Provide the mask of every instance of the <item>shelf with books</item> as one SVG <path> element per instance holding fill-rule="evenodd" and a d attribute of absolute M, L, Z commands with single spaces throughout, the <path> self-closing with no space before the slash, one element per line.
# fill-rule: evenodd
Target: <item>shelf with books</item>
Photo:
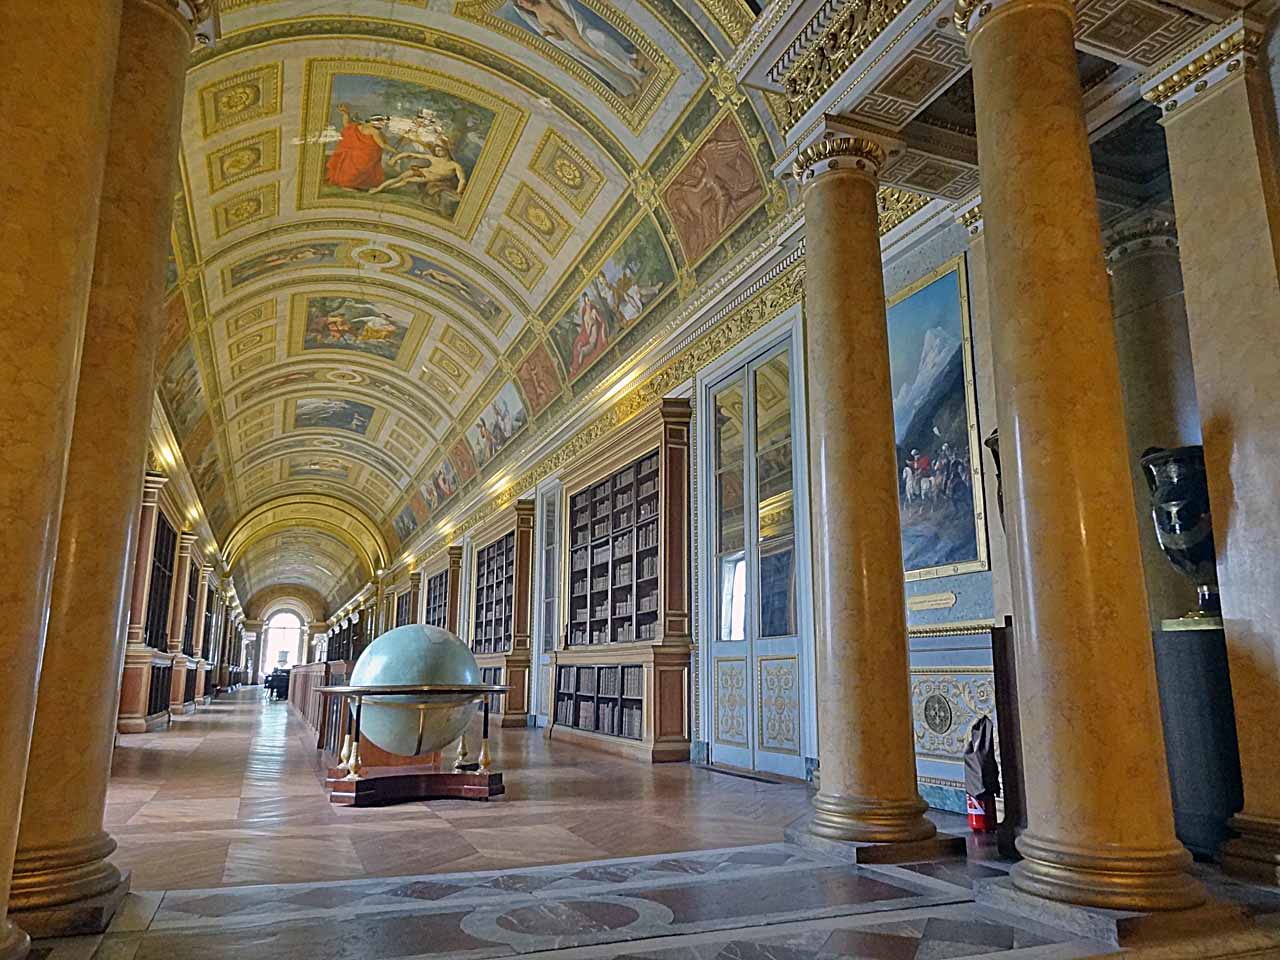
<path fill-rule="evenodd" d="M 567 631 L 552 659 L 557 672 L 562 667 L 595 671 L 600 692 L 584 693 L 577 688 L 578 674 L 573 672 L 574 690 L 560 690 L 561 673 L 556 672 L 556 701 L 547 735 L 657 760 L 688 759 L 687 709 L 689 656 L 688 525 L 689 406 L 687 401 L 666 399 L 643 412 L 583 454 L 578 465 L 562 476 L 565 511 L 573 519 L 566 532 L 562 603 Z M 619 693 L 603 693 L 616 670 Z M 622 690 L 624 676 L 632 676 L 632 696 Z"/>
<path fill-rule="evenodd" d="M 504 726 L 527 726 L 529 673 L 531 660 L 530 613 L 532 576 L 534 501 L 521 499 L 511 507 L 501 511 L 475 531 L 471 571 L 471 622 L 469 626 L 470 642 L 483 675 L 512 688 L 508 694 L 497 701 L 497 720 Z"/>

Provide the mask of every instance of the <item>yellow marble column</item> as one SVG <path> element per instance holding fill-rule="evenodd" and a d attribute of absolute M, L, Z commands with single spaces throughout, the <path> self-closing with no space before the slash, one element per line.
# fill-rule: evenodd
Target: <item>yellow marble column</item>
<path fill-rule="evenodd" d="M 1271 88 L 1259 55 L 1267 32 L 1264 24 L 1237 16 L 1142 85 L 1147 98 L 1161 105 L 1178 223 L 1192 357 L 1200 414 L 1245 799 L 1244 810 L 1230 822 L 1240 836 L 1224 844 L 1220 859 L 1225 870 L 1259 881 L 1280 885 L 1280 789 L 1275 732 L 1280 700 L 1280 579 L 1276 559 L 1280 535 L 1280 480 L 1280 188 L 1280 148 Z"/>
<path fill-rule="evenodd" d="M 880 144 L 855 136 L 835 136 L 803 149 L 794 166 L 802 185 L 805 222 L 805 338 L 818 653 L 817 686 L 821 773 L 810 832 L 828 839 L 889 842 L 926 840 L 936 833 L 917 790 L 910 701 L 904 592 L 885 304 L 878 226 L 877 176 L 886 154 Z"/>
<path fill-rule="evenodd" d="M 973 75 L 1006 512 L 1017 577 L 1019 695 L 1030 828 L 1017 841 L 1024 859 L 1012 869 L 1014 884 L 1024 892 L 1074 904 L 1138 910 L 1185 908 L 1202 902 L 1205 894 L 1186 872 L 1191 859 L 1174 834 L 1126 440 L 1113 325 L 1073 38 L 1073 7 L 1069 0 L 994 0 L 968 12 L 962 0 L 956 18 L 967 32 Z"/>
<path fill-rule="evenodd" d="M 84 332 L 109 127 L 108 122 L 120 16 L 120 0 L 79 0 L 73 3 L 0 3 L 0 124 L 14 143 L 0 169 L 0 298 L 21 311 L 28 334 L 11 337 L 0 354 L 0 377 L 10 398 L 4 441 L 0 448 L 0 501 L 5 519 L 5 549 L 0 552 L 0 615 L 5 625 L 0 644 L 7 686 L 0 702 L 0 764 L 6 772 L 0 786 L 0 959 L 25 956 L 28 937 L 5 917 L 47 621 L 82 338 Z"/>
<path fill-rule="evenodd" d="M 128 590 L 135 558 L 152 401 L 154 358 L 161 330 L 160 309 L 186 62 L 193 40 L 188 26 L 168 5 L 150 0 L 125 0 L 121 15 L 106 170 L 54 573 L 48 629 L 9 904 L 11 916 L 33 936 L 56 936 L 103 931 L 128 884 L 106 858 L 116 845 L 102 827 L 114 731 L 129 605 Z M 145 540 L 154 539 L 154 505 L 141 518 Z M 162 477 L 147 485 L 154 494 Z M 140 576 L 146 580 L 149 553 Z"/>

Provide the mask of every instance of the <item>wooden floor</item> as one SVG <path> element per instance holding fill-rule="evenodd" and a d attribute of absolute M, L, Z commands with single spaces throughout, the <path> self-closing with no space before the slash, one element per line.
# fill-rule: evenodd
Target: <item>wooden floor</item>
<path fill-rule="evenodd" d="M 194 715 L 176 720 L 166 732 L 119 736 L 109 787 L 106 826 L 120 845 L 112 860 L 131 871 L 134 890 L 165 890 L 266 883 L 285 883 L 497 869 L 778 842 L 787 824 L 808 810 L 808 789 L 798 784 L 772 784 L 680 764 L 648 765 L 544 739 L 541 729 L 502 731 L 494 746 L 494 767 L 504 772 L 508 794 L 487 803 L 450 800 L 361 810 L 332 806 L 322 788 L 312 734 L 284 703 L 266 701 L 258 687 L 223 698 Z"/>

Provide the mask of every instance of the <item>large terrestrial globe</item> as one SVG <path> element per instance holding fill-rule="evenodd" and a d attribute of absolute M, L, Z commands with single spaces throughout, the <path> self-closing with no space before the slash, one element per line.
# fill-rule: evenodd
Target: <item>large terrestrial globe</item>
<path fill-rule="evenodd" d="M 454 634 L 438 627 L 416 624 L 394 628 L 375 639 L 360 655 L 347 682 L 353 686 L 396 685 L 461 685 L 481 683 L 480 672 L 471 650 Z M 361 719 L 361 733 L 381 749 L 398 755 L 419 756 L 440 750 L 459 737 L 477 710 L 479 694 L 461 694 L 447 697 L 414 695 L 372 696 L 364 698 Z"/>

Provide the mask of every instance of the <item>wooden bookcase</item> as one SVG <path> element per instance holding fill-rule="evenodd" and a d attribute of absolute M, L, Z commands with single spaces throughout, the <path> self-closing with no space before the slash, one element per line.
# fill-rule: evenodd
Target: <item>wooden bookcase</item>
<path fill-rule="evenodd" d="M 448 582 L 449 572 L 447 568 L 426 577 L 426 588 L 423 623 L 427 625 L 446 629 L 447 616 Z"/>
<path fill-rule="evenodd" d="M 664 399 L 585 452 L 578 467 L 564 474 L 565 564 L 562 604 L 567 631 L 551 659 L 555 704 L 546 735 L 654 761 L 685 760 L 689 757 L 688 704 L 690 637 L 688 481 L 690 406 L 686 400 Z"/>
<path fill-rule="evenodd" d="M 531 659 L 531 601 L 533 548 L 534 500 L 521 500 L 502 511 L 475 532 L 470 593 L 470 643 L 485 682 L 506 684 L 512 688 L 498 703 L 494 718 L 504 726 L 526 726 L 528 722 L 529 674 Z"/>
<path fill-rule="evenodd" d="M 458 631 L 461 591 L 461 577 L 464 548 L 462 544 L 455 544 L 447 547 L 444 552 L 429 558 L 424 566 L 424 587 L 423 623 L 443 628 L 457 635 Z"/>
<path fill-rule="evenodd" d="M 512 645 L 512 614 L 514 603 L 515 573 L 515 531 L 513 530 L 475 551 L 475 583 L 472 625 L 472 646 L 475 654 L 510 653 Z"/>

